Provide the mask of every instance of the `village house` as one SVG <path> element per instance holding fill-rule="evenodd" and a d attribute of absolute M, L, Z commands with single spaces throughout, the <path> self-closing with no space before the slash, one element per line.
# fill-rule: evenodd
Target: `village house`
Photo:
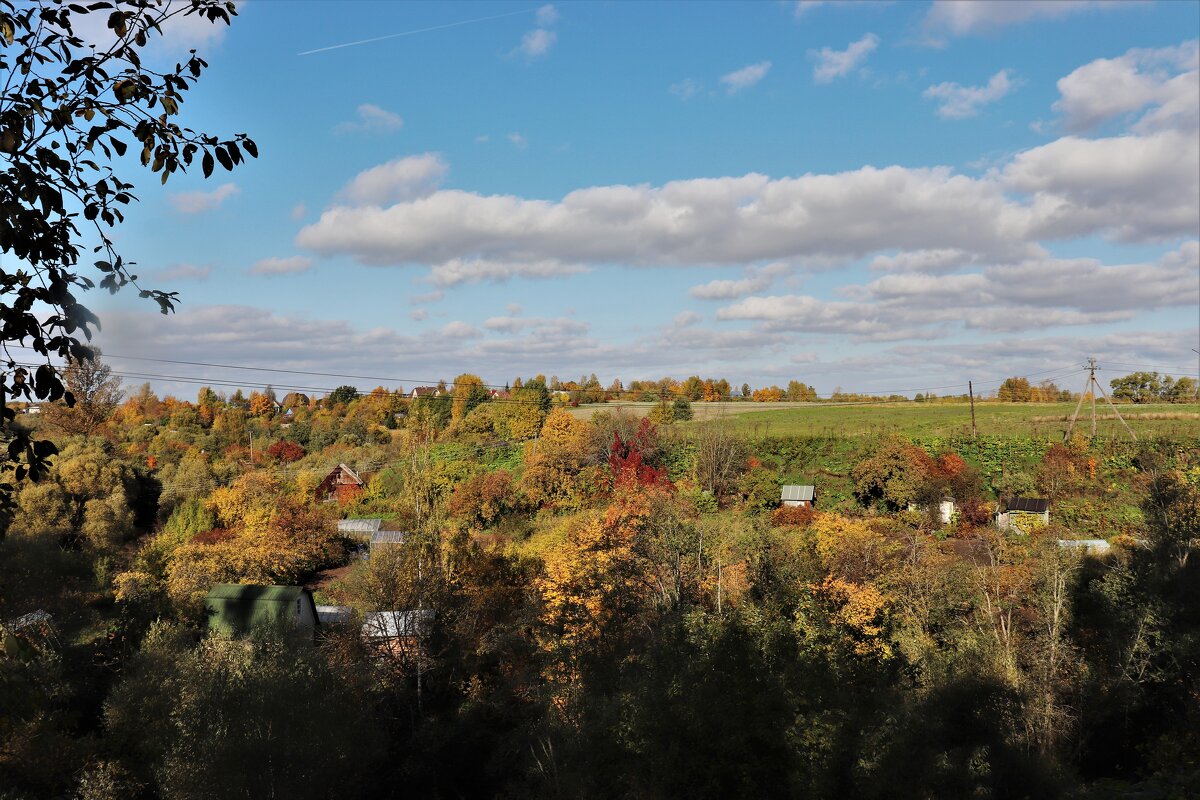
<path fill-rule="evenodd" d="M 1002 502 L 1001 508 L 996 518 L 996 524 L 1002 530 L 1007 530 L 1011 527 L 1015 527 L 1019 530 L 1026 531 L 1029 523 L 1040 520 L 1040 525 L 1049 525 L 1049 500 L 1040 498 L 1014 497 Z"/>
<path fill-rule="evenodd" d="M 427 387 L 414 387 L 410 394 L 410 399 L 427 398 L 440 397 L 442 393 L 437 387 Z"/>
<path fill-rule="evenodd" d="M 245 584 L 220 584 L 213 587 L 205 598 L 204 608 L 208 630 L 230 636 L 245 635 L 255 628 L 291 625 L 310 630 L 320 623 L 311 592 L 300 586 L 272 586 Z"/>
<path fill-rule="evenodd" d="M 342 505 L 346 504 L 357 498 L 364 491 L 365 483 L 357 473 L 342 462 L 336 467 L 324 478 L 315 491 L 316 501 L 321 502 L 337 502 Z"/>
<path fill-rule="evenodd" d="M 333 626 L 350 624 L 354 619 L 355 614 L 353 608 L 348 606 L 326 605 L 319 605 L 315 607 L 319 624 L 323 626 Z"/>
<path fill-rule="evenodd" d="M 815 487 L 811 485 L 784 485 L 781 490 L 781 503 L 784 506 L 803 507 L 811 507 L 815 505 Z"/>

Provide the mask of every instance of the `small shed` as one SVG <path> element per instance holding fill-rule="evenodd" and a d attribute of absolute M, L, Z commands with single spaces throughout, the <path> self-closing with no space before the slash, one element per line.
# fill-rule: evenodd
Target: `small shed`
<path fill-rule="evenodd" d="M 204 606 L 209 631 L 232 636 L 243 635 L 256 627 L 290 624 L 311 630 L 320 623 L 311 593 L 307 589 L 297 586 L 273 586 L 242 584 L 218 584 L 206 596 Z"/>
<path fill-rule="evenodd" d="M 408 639 L 423 638 L 427 636 L 436 614 L 433 609 L 417 609 L 370 612 L 363 616 L 362 634 L 365 639 L 378 641 L 383 640 Z"/>
<path fill-rule="evenodd" d="M 358 497 L 364 489 L 365 483 L 359 474 L 343 463 L 336 466 L 320 483 L 315 492 L 318 502 L 337 502 L 341 504 L 347 503 Z"/>
<path fill-rule="evenodd" d="M 319 605 L 315 607 L 318 620 L 322 626 L 326 626 L 345 625 L 351 623 L 354 619 L 354 609 L 348 606 L 326 605 Z"/>
<path fill-rule="evenodd" d="M 1010 527 L 1022 528 L 1021 521 L 1040 520 L 1041 524 L 1049 525 L 1049 500 L 1040 498 L 1013 497 L 1003 502 L 996 519 L 997 526 L 1002 530 L 1006 530 Z"/>
<path fill-rule="evenodd" d="M 370 536 L 370 551 L 371 555 L 375 554 L 379 548 L 401 545 L 405 541 L 406 533 L 401 531 L 381 530 L 377 530 Z"/>
<path fill-rule="evenodd" d="M 781 491 L 781 502 L 783 506 L 811 506 L 815 505 L 815 487 L 811 485 L 784 485 Z"/>

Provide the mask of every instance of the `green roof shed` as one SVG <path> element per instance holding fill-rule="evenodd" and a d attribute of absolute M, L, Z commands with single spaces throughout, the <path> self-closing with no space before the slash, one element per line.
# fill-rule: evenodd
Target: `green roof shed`
<path fill-rule="evenodd" d="M 234 636 L 246 634 L 255 627 L 292 624 L 302 628 L 312 629 L 319 623 L 312 595 L 306 588 L 295 586 L 272 586 L 241 584 L 221 584 L 213 587 L 204 600 L 208 631 Z"/>

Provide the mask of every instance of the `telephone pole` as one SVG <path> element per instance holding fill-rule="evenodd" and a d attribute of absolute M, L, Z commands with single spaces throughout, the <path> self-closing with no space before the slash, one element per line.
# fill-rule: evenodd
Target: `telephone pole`
<path fill-rule="evenodd" d="M 977 439 L 977 432 L 975 410 L 972 381 L 969 380 L 968 384 L 969 388 L 970 405 L 972 425 L 972 437 Z"/>
<path fill-rule="evenodd" d="M 1095 373 L 1100 369 L 1094 357 L 1089 357 L 1087 363 L 1088 377 L 1076 407 L 1064 436 L 1064 443 L 1068 440 L 1072 431 L 1085 398 L 1090 391 L 1092 408 L 1091 429 L 1091 436 L 1095 437 L 1097 429 L 1096 404 L 1096 392 L 1100 393 L 1113 411 L 1117 418 L 1130 434 L 1133 440 L 1137 441 L 1136 435 L 1124 419 L 1114 404 L 1095 377 Z"/>

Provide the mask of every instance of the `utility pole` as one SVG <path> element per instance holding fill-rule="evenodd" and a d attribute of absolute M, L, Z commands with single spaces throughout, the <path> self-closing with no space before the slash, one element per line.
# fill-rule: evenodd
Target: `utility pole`
<path fill-rule="evenodd" d="M 977 432 L 975 411 L 972 381 L 969 380 L 968 384 L 969 388 L 970 405 L 972 426 L 972 437 L 977 439 Z"/>
<path fill-rule="evenodd" d="M 1194 387 L 1194 402 L 1200 402 L 1200 351 L 1193 347 L 1191 351 L 1197 353 L 1198 357 L 1197 362 L 1197 381 Z"/>
<path fill-rule="evenodd" d="M 1092 404 L 1092 435 L 1094 439 L 1096 432 L 1096 392 L 1100 393 L 1113 411 L 1117 418 L 1130 434 L 1133 440 L 1137 441 L 1136 435 L 1121 415 L 1119 411 L 1097 380 L 1094 374 L 1100 369 L 1093 357 L 1089 357 L 1087 364 L 1088 376 L 1085 386 L 1070 421 L 1063 440 L 1065 442 L 1069 439 L 1085 397 L 1090 391 Z"/>
<path fill-rule="evenodd" d="M 1096 391 L 1091 392 L 1091 437 L 1095 438 L 1097 425 L 1096 414 Z M 1095 384 L 1095 378 L 1096 364 L 1094 358 L 1089 357 L 1088 364 L 1091 382 Z"/>

